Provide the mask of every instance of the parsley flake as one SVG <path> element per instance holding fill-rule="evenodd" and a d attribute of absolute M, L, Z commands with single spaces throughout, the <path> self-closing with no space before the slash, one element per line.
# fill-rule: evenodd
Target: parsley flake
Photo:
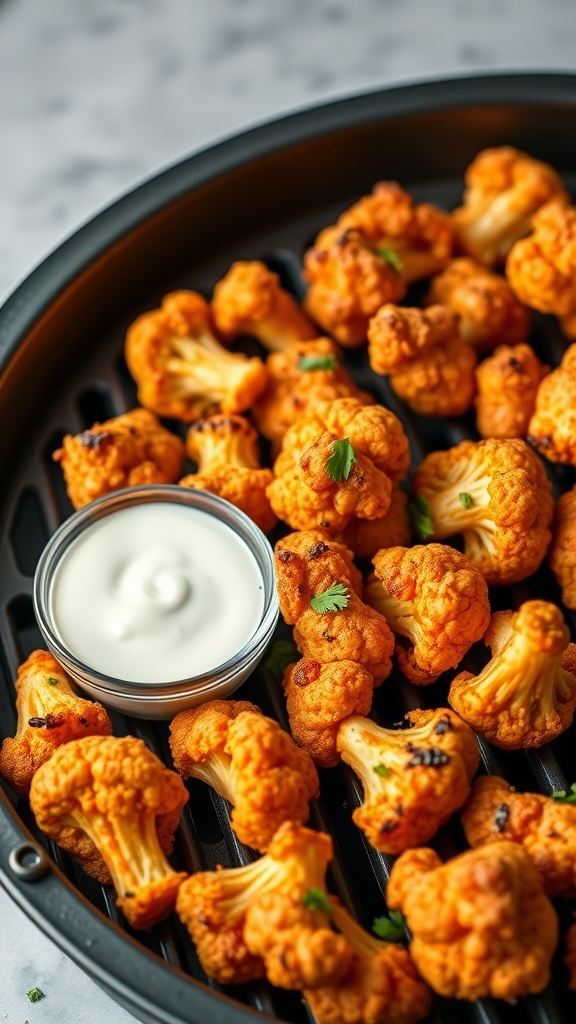
<path fill-rule="evenodd" d="M 383 763 L 379 763 L 373 767 L 374 773 L 383 778 L 390 776 L 391 772 L 389 768 Z"/>
<path fill-rule="evenodd" d="M 336 483 L 349 478 L 352 468 L 357 459 L 353 446 L 348 438 L 344 438 L 334 442 L 332 449 L 332 453 L 328 458 L 326 462 L 326 471 L 328 476 Z"/>
<path fill-rule="evenodd" d="M 314 611 L 320 614 L 341 610 L 347 608 L 349 601 L 349 591 L 347 585 L 340 583 L 335 583 L 323 593 L 314 596 L 310 598 L 310 603 Z"/>
<path fill-rule="evenodd" d="M 576 783 L 573 783 L 570 787 L 570 791 L 556 791 L 551 794 L 551 798 L 557 802 L 572 804 L 576 804 Z"/>
<path fill-rule="evenodd" d="M 390 911 L 389 915 L 375 918 L 372 925 L 372 929 L 379 938 L 389 942 L 399 942 L 403 940 L 405 936 L 405 923 L 403 915 L 400 911 Z"/>
<path fill-rule="evenodd" d="M 328 354 L 324 355 L 305 355 L 300 358 L 297 364 L 297 369 L 304 372 L 320 370 L 333 371 L 337 368 L 338 364 L 337 357 L 333 354 Z"/>
<path fill-rule="evenodd" d="M 473 507 L 475 503 L 474 500 L 470 494 L 466 492 L 459 493 L 459 500 L 460 504 L 463 508 L 467 510 Z"/>
<path fill-rule="evenodd" d="M 312 887 L 306 892 L 302 898 L 302 903 L 305 908 L 312 910 L 318 910 L 323 911 L 329 914 L 333 913 L 333 906 L 324 890 L 317 887 Z"/>
<path fill-rule="evenodd" d="M 35 987 L 26 992 L 27 996 L 32 1003 L 38 1002 L 40 1000 L 44 997 L 44 993 L 37 987 Z"/>
<path fill-rule="evenodd" d="M 52 676 L 49 676 L 47 680 L 48 684 L 52 686 L 57 686 L 58 684 L 58 679 Z"/>
<path fill-rule="evenodd" d="M 409 508 L 412 524 L 415 532 L 420 539 L 425 540 L 434 534 L 434 529 L 427 500 L 423 495 L 417 495 L 410 503 Z"/>
<path fill-rule="evenodd" d="M 396 252 L 388 247 L 378 247 L 376 250 L 376 254 L 386 262 L 396 274 L 400 275 L 403 271 L 403 264 Z"/>
<path fill-rule="evenodd" d="M 280 640 L 275 642 L 271 645 L 268 657 L 265 663 L 265 667 L 273 676 L 277 682 L 281 682 L 283 678 L 285 669 L 289 664 L 298 660 L 298 652 L 293 642 Z"/>

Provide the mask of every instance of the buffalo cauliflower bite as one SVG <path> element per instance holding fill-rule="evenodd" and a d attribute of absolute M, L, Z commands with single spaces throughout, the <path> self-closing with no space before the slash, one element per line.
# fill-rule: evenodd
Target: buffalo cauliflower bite
<path fill-rule="evenodd" d="M 370 321 L 368 331 L 368 354 L 371 367 L 376 373 L 386 375 L 391 374 L 401 367 L 407 366 L 423 356 L 432 346 L 445 345 L 459 337 L 459 318 L 447 305 L 434 305 L 425 310 L 414 307 L 401 307 L 390 303 L 381 307 Z"/>
<path fill-rule="evenodd" d="M 232 805 L 231 825 L 240 841 L 262 852 L 266 850 L 275 832 L 284 820 L 304 823 L 309 817 L 309 801 L 318 796 L 319 786 L 317 774 L 309 755 L 295 746 L 291 737 L 273 720 L 264 716 L 256 706 L 244 701 L 222 701 L 216 700 L 177 715 L 171 723 L 170 745 L 175 767 L 186 778 L 191 776 L 205 781 Z"/>
<path fill-rule="evenodd" d="M 383 303 L 400 301 L 404 296 L 406 288 L 397 270 L 384 258 L 377 253 L 374 247 L 360 231 L 328 228 L 319 235 L 314 246 L 305 255 L 305 276 L 309 286 L 305 301 L 305 309 L 319 325 L 345 347 L 358 347 L 365 343 L 369 319 Z"/>
<path fill-rule="evenodd" d="M 296 343 L 284 351 L 271 354 L 267 359 L 268 383 L 266 389 L 253 404 L 252 414 L 259 431 L 272 442 L 277 454 L 283 437 L 287 430 L 296 420 L 322 402 L 330 402 L 343 397 L 356 397 L 365 405 L 370 404 L 375 400 L 370 395 L 357 387 L 348 372 L 340 365 L 338 349 L 330 339 L 321 337 L 312 341 Z"/>
<path fill-rule="evenodd" d="M 513 290 L 521 301 L 543 313 L 557 315 L 560 319 L 562 328 L 568 337 L 576 338 L 576 208 L 560 200 L 548 202 L 532 219 L 533 233 L 527 238 L 518 242 L 511 250 L 506 265 L 506 276 Z"/>
<path fill-rule="evenodd" d="M 167 916 L 174 907 L 177 891 L 186 874 L 174 871 L 166 858 L 173 848 L 173 834 L 189 794 L 179 776 L 165 767 L 139 738 L 94 736 L 72 741 L 57 749 L 49 760 L 34 775 L 30 792 L 30 804 L 39 828 L 60 846 L 78 858 L 84 870 L 102 882 L 112 881 L 117 893 L 117 903 L 134 929 L 146 929 Z"/>
<path fill-rule="evenodd" d="M 479 765 L 479 755 L 474 735 L 469 727 L 449 710 L 440 708 L 434 711 L 412 711 L 406 716 L 410 724 L 409 729 L 397 730 L 384 729 L 365 717 L 352 716 L 341 722 L 337 737 L 337 747 L 343 759 L 360 778 L 364 794 L 363 803 L 353 811 L 353 820 L 365 834 L 371 844 L 383 853 L 395 854 L 429 840 L 465 801 L 470 793 L 470 783 Z"/>
<path fill-rule="evenodd" d="M 371 707 L 374 682 L 372 675 L 361 665 L 351 661 L 340 661 L 323 665 L 311 656 L 288 666 L 284 675 L 283 684 L 291 733 L 296 743 L 307 751 L 319 767 L 333 767 L 341 759 L 336 744 L 337 733 L 341 721 L 351 715 L 367 715 Z"/>
<path fill-rule="evenodd" d="M 212 300 L 212 313 L 217 330 L 225 340 L 232 340 L 239 335 L 250 335 L 257 338 L 265 348 L 272 352 L 279 352 L 288 349 L 295 343 L 315 338 L 317 333 L 315 327 L 300 308 L 294 298 L 281 287 L 279 277 L 261 261 L 240 261 L 233 263 L 226 275 L 216 284 Z"/>
<path fill-rule="evenodd" d="M 163 428 L 152 413 L 143 409 L 136 409 L 98 424 L 76 435 L 65 434 L 61 447 L 53 453 L 53 459 L 61 465 L 69 497 L 75 509 L 79 509 L 94 499 L 117 489 L 144 484 L 175 483 L 181 470 L 184 454 L 184 445 L 180 438 Z"/>
<path fill-rule="evenodd" d="M 558 940 L 558 919 L 550 901 L 543 891 L 537 871 L 525 851 L 516 843 L 504 842 L 496 846 L 468 851 L 443 864 L 436 852 L 428 848 L 408 850 L 393 865 L 387 891 L 388 906 L 403 913 L 412 936 L 409 950 L 419 972 L 436 993 L 444 997 L 473 1000 L 490 996 L 511 1002 L 524 995 L 541 991 L 550 979 L 550 962 Z"/>
<path fill-rule="evenodd" d="M 446 545 L 430 544 L 411 547 L 395 547 L 378 552 L 373 561 L 376 578 L 369 581 L 364 590 L 364 600 L 384 616 L 393 632 L 407 640 L 407 644 L 397 640 L 396 652 L 400 669 L 411 682 L 424 685 L 434 682 L 441 673 L 458 665 L 471 645 L 482 638 L 490 622 L 490 610 L 487 585 L 480 571 L 466 556 Z"/>
<path fill-rule="evenodd" d="M 28 796 L 33 775 L 51 756 L 57 747 L 81 736 L 110 735 L 112 728 L 108 714 L 100 704 L 78 697 L 71 688 L 69 678 L 55 658 L 46 651 L 36 649 L 18 669 L 16 684 L 17 729 L 14 738 L 9 737 L 5 739 L 0 750 L 0 773 L 18 796 Z"/>
<path fill-rule="evenodd" d="M 485 149 L 479 153 L 465 172 L 465 189 L 462 206 L 452 213 L 452 225 L 462 249 L 467 253 L 488 266 L 503 264 L 513 244 L 529 232 L 531 219 L 538 209 L 553 198 L 565 199 L 566 194 L 559 176 L 552 167 L 510 146 Z"/>
<path fill-rule="evenodd" d="M 560 366 L 547 375 L 542 381 L 537 392 L 535 410 L 528 424 L 527 441 L 549 461 L 576 466 L 576 344 L 572 344 L 565 352 Z"/>
<path fill-rule="evenodd" d="M 188 431 L 186 446 L 188 454 L 197 465 L 197 472 L 186 476 L 179 481 L 181 486 L 207 491 L 217 495 L 232 503 L 247 515 L 265 532 L 271 532 L 277 521 L 266 495 L 266 489 L 274 478 L 271 469 L 260 469 L 257 432 L 246 419 L 238 415 L 226 415 L 220 414 L 193 424 Z"/>
<path fill-rule="evenodd" d="M 552 740 L 570 726 L 576 705 L 576 645 L 569 643 L 570 635 L 559 609 L 548 602 L 533 600 L 524 603 L 518 612 L 495 612 L 484 640 L 492 652 L 492 658 L 477 676 L 462 671 L 452 682 L 448 700 L 456 712 L 478 732 L 497 746 L 507 749 L 538 747 Z"/>
<path fill-rule="evenodd" d="M 415 498 L 412 507 L 416 529 L 422 539 L 440 540 L 460 533 L 464 538 L 464 553 L 476 564 L 488 583 L 500 584 L 520 581 L 535 572 L 545 555 L 551 537 L 550 526 L 553 514 L 553 500 L 550 486 L 541 462 L 526 442 L 520 439 L 489 439 L 479 442 L 465 441 L 449 450 L 430 453 L 415 472 L 413 483 Z"/>
<path fill-rule="evenodd" d="M 231 353 L 220 345 L 213 334 L 209 304 L 196 292 L 179 291 L 165 296 L 161 308 L 141 315 L 128 329 L 125 348 L 125 356 L 128 367 L 138 386 L 138 398 L 141 404 L 160 415 L 190 422 L 215 412 L 234 413 L 246 410 L 264 389 L 267 381 L 266 369 L 261 360 Z"/>
<path fill-rule="evenodd" d="M 528 344 L 519 344 L 514 346 L 502 345 L 495 350 L 493 355 L 480 364 L 476 371 L 478 393 L 476 401 L 477 429 L 482 438 L 521 438 L 526 436 L 530 419 L 534 412 L 538 387 L 550 368 L 540 362 L 533 349 Z"/>
<path fill-rule="evenodd" d="M 343 939 L 330 931 L 328 915 L 324 912 L 307 910 L 303 901 L 309 890 L 324 892 L 326 868 L 332 856 L 332 841 L 328 835 L 312 831 L 291 822 L 285 822 L 277 831 L 266 854 L 255 862 L 243 867 L 195 873 L 180 886 L 176 907 L 177 913 L 190 933 L 202 965 L 207 974 L 221 984 L 238 984 L 264 976 L 269 967 L 274 975 L 283 971 L 293 975 L 309 966 L 322 976 L 321 955 L 328 955 L 332 974 L 337 963 L 338 973 L 345 974 L 352 955 Z M 267 922 L 258 920 L 261 901 L 270 893 L 288 898 L 285 918 L 276 921 L 278 932 L 267 936 Z M 288 941 L 285 950 L 286 957 L 283 964 L 284 931 L 291 923 L 301 932 L 300 941 Z M 251 908 L 256 908 L 256 918 L 248 940 L 246 934 L 246 917 Z M 266 936 L 265 948 L 260 949 L 260 936 Z M 297 923 L 298 907 L 302 912 Z M 288 939 L 298 939 L 294 933 Z"/>
<path fill-rule="evenodd" d="M 392 488 L 390 507 L 384 516 L 376 520 L 366 520 L 352 517 L 340 538 L 348 547 L 352 549 L 356 557 L 367 560 L 371 560 L 380 549 L 399 545 L 406 546 L 410 544 L 411 534 L 411 527 L 408 509 L 408 496 L 396 485 Z"/>
<path fill-rule="evenodd" d="M 554 527 L 552 544 L 549 553 L 549 560 L 550 566 L 562 590 L 562 599 L 567 608 L 576 609 L 576 486 L 572 490 L 562 495 L 556 505 Z"/>
<path fill-rule="evenodd" d="M 390 674 L 393 636 L 384 618 L 362 601 L 359 595 L 360 579 L 357 569 L 351 570 L 349 559 L 352 553 L 342 554 L 343 546 L 327 540 L 321 540 L 313 533 L 291 534 L 277 543 L 275 551 L 276 580 L 281 613 L 287 623 L 294 626 L 294 642 L 304 658 L 311 658 L 323 664 L 346 661 L 357 662 L 373 676 L 375 686 Z M 329 595 L 335 593 L 334 603 Z"/>
<path fill-rule="evenodd" d="M 576 894 L 576 806 L 556 801 L 537 793 L 517 793 L 504 779 L 494 776 L 482 776 L 474 784 L 471 795 L 462 813 L 462 823 L 468 844 L 474 848 L 509 840 L 521 844 L 538 870 L 545 892 L 551 897 Z"/>
<path fill-rule="evenodd" d="M 451 308 L 459 317 L 459 328 L 462 339 L 480 352 L 492 351 L 496 344 L 515 345 L 526 341 L 530 328 L 530 312 L 518 299 L 506 279 L 471 258 L 461 257 L 450 262 L 444 271 L 432 280 L 425 301 L 426 305 L 440 303 Z"/>
<path fill-rule="evenodd" d="M 354 958 L 347 974 L 337 986 L 309 991 L 303 993 L 318 1024 L 414 1024 L 426 1017 L 431 1008 L 431 992 L 420 977 L 408 952 L 401 945 L 377 940 L 365 930 L 334 900 L 333 924 L 344 936 L 354 952 Z"/>

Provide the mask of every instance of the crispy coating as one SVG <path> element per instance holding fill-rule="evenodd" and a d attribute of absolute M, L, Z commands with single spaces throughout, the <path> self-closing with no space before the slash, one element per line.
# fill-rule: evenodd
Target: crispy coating
<path fill-rule="evenodd" d="M 479 352 L 491 352 L 496 344 L 516 345 L 526 341 L 530 330 L 530 312 L 519 300 L 505 278 L 472 259 L 461 257 L 451 261 L 443 272 L 433 279 L 425 300 L 426 305 L 441 303 L 451 308 L 460 317 L 459 328 L 461 337 Z"/>
<path fill-rule="evenodd" d="M 576 466 L 576 344 L 572 344 L 565 352 L 560 367 L 554 370 L 543 379 L 537 391 L 535 411 L 529 422 L 527 438 L 530 444 L 540 452 L 549 461 Z"/>
<path fill-rule="evenodd" d="M 311 658 L 323 664 L 346 661 L 353 661 L 361 665 L 373 676 L 376 685 L 390 674 L 393 636 L 384 618 L 362 601 L 358 593 L 358 570 L 351 572 L 349 558 L 342 554 L 342 546 L 331 541 L 317 539 L 317 534 L 302 533 L 296 542 L 294 533 L 279 541 L 275 549 L 276 580 L 281 613 L 288 624 L 294 625 L 294 641 L 304 658 Z M 323 613 L 315 611 L 310 602 L 312 597 L 322 594 L 336 583 L 344 584 L 348 592 L 348 606 L 337 611 Z M 300 545 L 306 545 L 306 554 Z"/>
<path fill-rule="evenodd" d="M 533 349 L 528 344 L 518 344 L 514 346 L 501 345 L 494 351 L 493 355 L 480 364 L 476 371 L 478 393 L 476 401 L 477 429 L 482 438 L 518 438 L 526 436 L 530 419 L 534 413 L 537 391 L 549 368 L 540 362 Z"/>
<path fill-rule="evenodd" d="M 35 650 L 19 668 L 15 682 L 16 694 L 17 727 L 14 738 L 9 737 L 5 739 L 0 750 L 0 773 L 18 796 L 28 796 L 32 779 L 37 769 L 49 759 L 56 748 L 71 740 L 90 735 L 110 735 L 112 728 L 108 714 L 99 703 L 78 697 L 71 688 L 70 679 L 56 659 L 45 650 Z"/>
<path fill-rule="evenodd" d="M 191 776 L 205 781 L 233 805 L 231 824 L 240 841 L 264 853 L 279 826 L 287 820 L 304 824 L 309 816 L 309 801 L 319 795 L 318 777 L 310 756 L 294 744 L 292 738 L 273 720 L 263 715 L 257 707 L 243 701 L 224 701 L 216 700 L 176 715 L 171 724 L 170 745 L 175 767 L 186 778 Z"/>
<path fill-rule="evenodd" d="M 463 671 L 453 680 L 448 698 L 451 705 L 474 729 L 496 745 L 505 749 L 539 747 L 553 739 L 570 726 L 576 705 L 576 645 L 569 643 L 570 634 L 559 609 L 548 601 L 532 600 L 524 603 L 517 612 L 495 612 L 484 640 L 492 652 L 492 658 L 477 676 Z"/>
<path fill-rule="evenodd" d="M 400 301 L 404 296 L 406 289 L 400 275 L 386 260 L 377 254 L 373 245 L 361 231 L 329 228 L 319 235 L 313 247 L 305 255 L 305 276 L 309 286 L 304 305 L 307 312 L 319 325 L 345 347 L 357 347 L 365 344 L 369 319 L 383 303 Z"/>
<path fill-rule="evenodd" d="M 373 561 L 376 579 L 370 579 L 364 590 L 364 600 L 382 614 L 395 634 L 406 639 L 408 643 L 396 640 L 396 653 L 401 670 L 411 682 L 424 685 L 434 682 L 442 672 L 457 666 L 473 643 L 482 638 L 490 622 L 490 610 L 487 585 L 480 571 L 469 558 L 447 545 L 430 544 L 411 547 L 394 547 L 378 552 Z"/>
<path fill-rule="evenodd" d="M 343 759 L 360 778 L 363 788 L 363 803 L 353 811 L 353 820 L 365 834 L 370 843 L 383 853 L 395 854 L 429 840 L 436 832 L 465 801 L 470 793 L 470 784 L 479 763 L 479 755 L 474 735 L 469 727 L 448 709 L 439 708 L 434 711 L 412 711 L 406 716 L 410 724 L 409 729 L 397 730 L 384 729 L 365 717 L 351 716 L 343 721 L 338 730 L 337 747 Z"/>
<path fill-rule="evenodd" d="M 266 386 L 267 373 L 262 360 L 231 353 L 222 347 L 214 337 L 209 305 L 197 292 L 180 291 L 169 294 L 163 300 L 161 308 L 141 315 L 128 329 L 125 348 L 125 356 L 128 367 L 138 386 L 138 398 L 141 403 L 159 415 L 190 422 L 219 411 L 226 413 L 241 412 L 249 408 Z"/>
<path fill-rule="evenodd" d="M 550 566 L 562 590 L 562 599 L 565 605 L 572 609 L 576 609 L 576 486 L 572 490 L 562 495 L 556 505 L 553 538 L 549 554 L 549 560 Z"/>
<path fill-rule="evenodd" d="M 459 316 L 446 305 L 431 305 L 426 311 L 415 307 L 401 307 L 390 303 L 381 307 L 370 321 L 368 331 L 369 348 L 368 353 L 371 367 L 377 373 L 387 375 L 420 359 L 433 346 L 444 346 L 455 339 L 459 339 Z"/>
<path fill-rule="evenodd" d="M 333 767 L 341 759 L 336 744 L 337 733 L 341 721 L 351 715 L 368 715 L 371 706 L 374 681 L 372 675 L 360 664 L 345 660 L 323 665 L 311 656 L 286 667 L 283 684 L 290 727 L 295 742 L 307 751 L 319 767 Z"/>
<path fill-rule="evenodd" d="M 136 409 L 98 424 L 76 435 L 65 434 L 61 447 L 52 454 L 53 459 L 61 465 L 69 497 L 76 510 L 98 497 L 125 487 L 146 484 L 175 483 L 181 470 L 184 454 L 184 445 L 180 438 L 163 428 L 152 413 L 144 409 Z"/>
<path fill-rule="evenodd" d="M 567 196 L 559 176 L 552 167 L 510 146 L 485 149 L 479 153 L 465 172 L 465 189 L 462 206 L 452 213 L 452 225 L 462 250 L 488 266 L 502 264 L 514 243 L 529 232 L 531 218 L 539 208 L 555 197 L 563 200 Z"/>
<path fill-rule="evenodd" d="M 576 208 L 559 199 L 550 202 L 541 208 L 532 221 L 532 235 L 516 244 L 511 251 L 506 264 L 506 276 L 513 290 L 521 301 L 543 313 L 554 314 L 560 318 L 563 329 L 569 337 L 576 338 Z"/>
<path fill-rule="evenodd" d="M 229 501 L 251 518 L 265 532 L 270 532 L 278 522 L 265 492 L 273 478 L 272 470 L 260 468 L 257 432 L 245 418 L 231 414 L 219 414 L 193 424 L 188 431 L 186 446 L 189 457 L 197 463 L 197 472 L 186 476 L 179 481 L 182 486 L 211 492 Z"/>
<path fill-rule="evenodd" d="M 329 338 L 321 337 L 308 342 L 295 343 L 284 351 L 271 354 L 267 359 L 268 383 L 266 389 L 255 402 L 252 408 L 253 417 L 260 433 L 272 441 L 277 454 L 280 443 L 287 430 L 299 417 L 313 410 L 318 403 L 330 402 L 343 397 L 356 397 L 365 405 L 374 403 L 372 396 L 357 387 L 349 374 L 338 361 L 339 353 L 336 345 Z M 331 368 L 303 369 L 300 365 L 303 359 L 315 358 L 335 364 Z"/>
<path fill-rule="evenodd" d="M 445 997 L 473 1000 L 489 996 L 510 1001 L 529 993 L 540 992 L 549 981 L 551 958 L 558 940 L 558 920 L 550 901 L 543 891 L 538 874 L 526 852 L 516 843 L 504 842 L 492 847 L 466 851 L 443 865 L 435 851 L 427 848 L 405 851 L 393 866 L 387 892 L 388 907 L 402 911 L 412 934 L 410 953 L 420 973 L 437 993 Z"/>
<path fill-rule="evenodd" d="M 429 349 L 418 359 L 409 365 L 394 371 L 389 378 L 392 389 L 413 411 L 421 415 L 437 417 L 457 417 L 462 415 L 473 405 L 476 392 L 475 374 L 477 359 L 474 350 L 458 337 L 444 345 L 438 345 Z"/>
<path fill-rule="evenodd" d="M 317 333 L 314 326 L 291 295 L 281 287 L 279 276 L 260 261 L 238 261 L 233 263 L 225 276 L 216 284 L 211 305 L 215 325 L 222 338 L 230 341 L 239 335 L 250 335 L 256 337 L 269 352 L 281 352 L 287 350 L 295 343 L 315 338 Z"/>
<path fill-rule="evenodd" d="M 520 439 L 488 439 L 478 442 L 465 441 L 449 450 L 430 453 L 415 472 L 412 490 L 424 507 L 427 521 L 425 533 L 420 529 L 421 535 L 437 541 L 461 533 L 464 538 L 464 552 L 478 567 L 489 584 L 511 583 L 524 579 L 537 569 L 544 557 L 551 537 L 550 526 L 553 514 L 553 501 L 551 489 L 541 462 L 526 442 Z"/>
<path fill-rule="evenodd" d="M 340 539 L 353 551 L 356 557 L 367 560 L 371 560 L 380 549 L 399 545 L 408 546 L 411 538 L 411 525 L 408 510 L 408 496 L 396 485 L 392 488 L 390 507 L 384 516 L 376 520 L 364 520 L 353 516 Z"/>
<path fill-rule="evenodd" d="M 112 880 L 117 894 L 117 903 L 134 929 L 146 929 L 166 917 L 174 907 L 178 887 L 187 875 L 173 870 L 166 858 L 173 846 L 173 834 L 188 796 L 185 785 L 176 773 L 166 768 L 141 740 L 133 737 L 92 736 L 72 741 L 57 749 L 49 760 L 34 775 L 30 792 L 30 804 L 39 828 L 64 849 L 76 856 L 85 870 L 100 881 Z"/>
<path fill-rule="evenodd" d="M 398 275 L 404 283 L 408 284 L 436 273 L 444 267 L 452 255 L 454 240 L 450 216 L 430 203 L 415 204 L 411 196 L 395 182 L 387 181 L 376 183 L 371 194 L 362 198 L 339 217 L 337 229 L 357 229 L 364 233 L 376 250 L 392 251 Z"/>
<path fill-rule="evenodd" d="M 576 992 L 576 922 L 567 930 L 565 941 L 566 948 L 564 960 L 569 973 L 569 978 L 568 987 Z"/>
<path fill-rule="evenodd" d="M 264 976 L 265 969 L 262 957 L 249 951 L 244 935 L 246 914 L 256 899 L 268 892 L 282 893 L 301 899 L 310 888 L 325 889 L 325 872 L 332 855 L 332 840 L 328 835 L 310 830 L 292 822 L 285 822 L 278 830 L 269 847 L 267 854 L 248 866 L 195 873 L 180 886 L 176 907 L 177 913 L 189 931 L 205 972 L 221 984 L 238 984 Z M 315 919 L 323 925 L 326 919 L 324 915 Z"/>
<path fill-rule="evenodd" d="M 551 897 L 576 895 L 576 806 L 558 802 L 537 793 L 518 793 L 503 779 L 496 776 L 482 776 L 475 782 L 469 799 L 462 813 L 462 823 L 468 844 L 474 848 L 509 840 L 521 844 L 538 870 L 545 892 Z"/>
<path fill-rule="evenodd" d="M 336 986 L 304 992 L 315 1019 L 320 1024 L 415 1024 L 427 1016 L 431 1008 L 431 993 L 420 977 L 408 952 L 401 945 L 379 941 L 362 929 L 357 922 L 334 900 L 333 922 L 353 948 L 355 955 L 350 969 L 342 982 Z"/>

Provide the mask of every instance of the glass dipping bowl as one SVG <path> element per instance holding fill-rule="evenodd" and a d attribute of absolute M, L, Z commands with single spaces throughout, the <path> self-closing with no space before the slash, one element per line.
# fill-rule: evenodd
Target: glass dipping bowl
<path fill-rule="evenodd" d="M 41 554 L 35 573 L 33 591 L 35 612 L 40 631 L 49 650 L 83 691 L 106 706 L 131 716 L 158 720 L 171 718 L 179 712 L 213 699 L 224 699 L 241 685 L 256 667 L 272 637 L 279 613 L 274 574 L 272 549 L 266 537 L 248 516 L 228 502 L 210 493 L 174 485 L 161 484 L 127 488 L 96 499 L 73 514 L 54 533 Z M 116 511 L 145 503 L 173 503 L 202 511 L 212 516 L 231 529 L 250 551 L 259 569 L 263 584 L 263 605 L 260 620 L 244 646 L 227 661 L 202 674 L 172 682 L 147 683 L 115 678 L 82 661 L 64 643 L 53 619 L 51 608 L 51 589 L 59 563 L 74 541 L 92 524 Z"/>

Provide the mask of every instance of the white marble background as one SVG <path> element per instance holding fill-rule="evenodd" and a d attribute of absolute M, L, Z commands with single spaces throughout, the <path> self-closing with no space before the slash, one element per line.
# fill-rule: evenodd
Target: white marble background
<path fill-rule="evenodd" d="M 0 0 L 0 297 L 1 301 L 41 258 L 98 209 L 156 171 L 214 140 L 284 112 L 348 93 L 394 83 L 480 70 L 576 70 L 576 0 Z M 48 941 L 0 890 L 0 1020 L 16 1024 L 128 1024 L 134 1020 L 103 993 Z M 32 1005 L 24 993 L 37 984 L 46 996 Z"/>

